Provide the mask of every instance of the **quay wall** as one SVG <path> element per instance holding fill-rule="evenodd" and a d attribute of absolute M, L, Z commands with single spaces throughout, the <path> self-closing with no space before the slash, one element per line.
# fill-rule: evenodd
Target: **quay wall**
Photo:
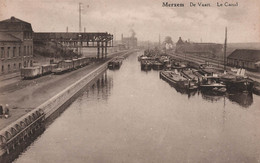
<path fill-rule="evenodd" d="M 15 141 L 10 143 L 13 149 L 15 145 L 20 144 L 20 139 L 25 140 L 25 136 L 29 137 L 29 132 L 32 133 L 39 127 L 41 122 L 44 122 L 44 127 L 52 123 L 54 119 L 60 115 L 67 107 L 69 105 L 77 98 L 79 94 L 86 90 L 84 89 L 94 84 L 96 78 L 97 78 L 107 70 L 107 66 L 109 61 L 113 60 L 113 58 L 104 63 L 100 66 L 83 77 L 68 87 L 51 98 L 39 106 L 18 119 L 0 131 L 0 157 L 7 152 L 9 153 L 9 147 L 6 143 L 13 139 L 15 137 Z M 125 57 L 136 51 L 126 51 L 119 53 L 114 54 L 111 56 L 115 57 L 115 55 Z M 30 128 L 25 131 L 23 130 L 28 126 L 34 126 Z M 36 122 L 37 122 L 37 125 L 31 125 Z M 20 133 L 24 132 L 26 133 Z"/>

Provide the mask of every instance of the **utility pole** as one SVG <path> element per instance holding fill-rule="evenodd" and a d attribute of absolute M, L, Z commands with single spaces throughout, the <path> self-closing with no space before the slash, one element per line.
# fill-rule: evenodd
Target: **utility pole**
<path fill-rule="evenodd" d="M 78 50 L 78 54 L 81 55 L 81 8 L 82 10 L 81 6 L 82 4 L 80 1 L 79 6 L 79 37 L 78 35 L 79 39 L 78 46 L 79 46 Z"/>
<path fill-rule="evenodd" d="M 161 38 L 159 33 L 159 50 L 161 47 Z"/>
<path fill-rule="evenodd" d="M 81 31 L 81 7 L 82 3 L 80 1 L 79 6 L 79 34 Z"/>
<path fill-rule="evenodd" d="M 227 26 L 225 29 L 225 37 L 224 50 L 224 74 L 226 71 L 226 55 L 227 41 Z"/>

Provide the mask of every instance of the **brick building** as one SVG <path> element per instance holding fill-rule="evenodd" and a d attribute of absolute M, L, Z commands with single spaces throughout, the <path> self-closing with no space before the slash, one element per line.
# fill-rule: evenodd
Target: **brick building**
<path fill-rule="evenodd" d="M 21 20 L 14 17 L 9 18 L 11 19 L 5 19 L 7 20 L 0 21 L 0 74 L 5 74 L 17 71 L 21 68 L 24 67 L 32 66 L 33 62 L 33 31 L 31 25 L 31 24 Z"/>

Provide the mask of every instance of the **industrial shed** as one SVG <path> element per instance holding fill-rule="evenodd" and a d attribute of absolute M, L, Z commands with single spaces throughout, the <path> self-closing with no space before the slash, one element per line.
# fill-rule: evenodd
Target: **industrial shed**
<path fill-rule="evenodd" d="M 242 49 L 237 49 L 231 53 L 227 58 L 227 63 L 229 66 L 243 68 L 250 70 L 256 71 L 260 71 L 260 50 Z"/>

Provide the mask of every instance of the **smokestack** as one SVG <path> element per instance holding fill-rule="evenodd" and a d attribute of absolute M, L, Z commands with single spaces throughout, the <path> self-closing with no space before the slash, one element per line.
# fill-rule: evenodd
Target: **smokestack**
<path fill-rule="evenodd" d="M 86 33 L 86 27 L 84 27 L 84 33 Z"/>
<path fill-rule="evenodd" d="M 68 25 L 66 28 L 66 32 L 68 33 Z"/>
<path fill-rule="evenodd" d="M 159 48 L 161 44 L 161 38 L 159 33 Z"/>
<path fill-rule="evenodd" d="M 136 34 L 134 30 L 132 29 L 130 29 L 132 39 L 133 38 L 134 38 Z"/>

